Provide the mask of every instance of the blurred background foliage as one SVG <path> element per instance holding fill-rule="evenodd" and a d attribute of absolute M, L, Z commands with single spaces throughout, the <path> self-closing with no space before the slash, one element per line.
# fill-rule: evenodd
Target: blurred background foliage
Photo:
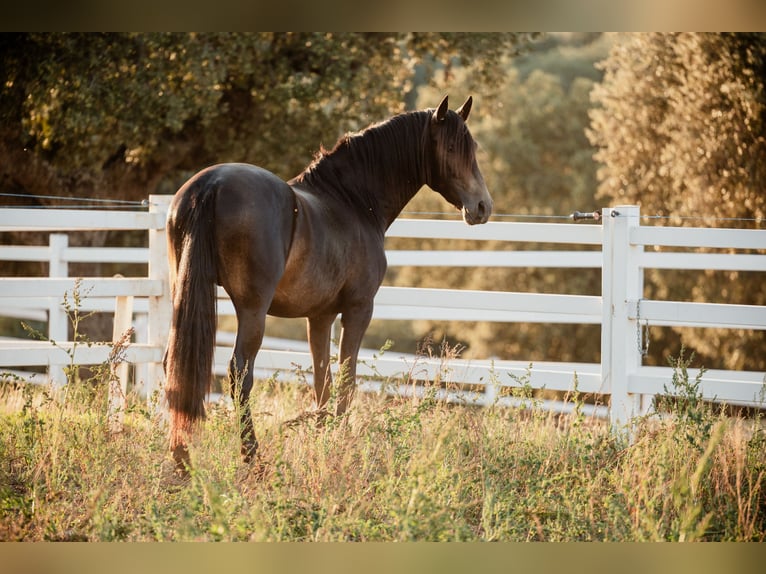
<path fill-rule="evenodd" d="M 638 203 L 644 213 L 676 218 L 645 223 L 720 226 L 720 222 L 682 218 L 701 216 L 763 218 L 766 208 L 764 146 L 764 92 L 766 37 L 762 34 L 591 34 L 439 33 L 57 34 L 0 34 L 0 191 L 23 196 L 3 199 L 2 204 L 56 204 L 47 195 L 140 200 L 153 193 L 172 193 L 187 177 L 206 165 L 230 160 L 256 163 L 287 179 L 302 170 L 322 144 L 329 148 L 340 135 L 409 109 L 433 107 L 446 92 L 455 108 L 470 93 L 476 101 L 468 124 L 480 145 L 479 160 L 498 214 L 559 215 L 625 203 Z M 410 323 L 373 322 L 365 344 L 375 347 L 392 338 L 396 350 L 413 353 L 424 339 L 465 345 L 464 356 L 530 360 L 599 361 L 598 326 Z M 392 268 L 386 284 L 584 294 L 600 294 L 600 272 L 549 269 Z M 766 343 L 762 333 L 653 329 L 649 363 L 660 364 L 683 343 L 708 367 L 766 369 Z M 766 304 L 766 283 L 762 273 L 647 273 L 646 297 Z M 454 217 L 445 202 L 425 189 L 406 210 L 414 217 Z M 302 321 L 270 324 L 272 335 L 304 336 Z M 138 238 L 91 235 L 82 242 L 129 244 Z M 389 241 L 389 247 L 428 248 L 431 242 Z M 488 249 L 540 249 L 558 246 L 486 245 Z"/>
<path fill-rule="evenodd" d="M 765 227 L 766 206 L 766 35 L 759 33 L 653 34 L 622 35 L 606 60 L 598 66 L 605 74 L 603 81 L 594 87 L 589 138 L 598 150 L 595 159 L 599 163 L 597 199 L 602 204 L 641 204 L 642 214 L 667 216 L 666 225 Z M 766 278 L 762 272 L 685 272 L 648 270 L 645 277 L 647 298 L 766 305 Z M 684 344 L 695 351 L 706 366 L 766 370 L 766 332 L 705 329 L 656 330 L 653 334 L 658 352 Z M 712 218 L 760 218 L 758 223 L 748 221 L 713 222 Z"/>

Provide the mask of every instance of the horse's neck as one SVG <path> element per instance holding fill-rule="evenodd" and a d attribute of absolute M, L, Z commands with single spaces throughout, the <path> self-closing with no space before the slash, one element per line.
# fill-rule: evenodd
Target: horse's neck
<path fill-rule="evenodd" d="M 418 181 L 408 185 L 404 184 L 400 190 L 384 190 L 385 196 L 382 207 L 384 213 L 385 229 L 387 229 L 400 214 L 417 193 L 422 186 L 425 185 L 425 181 L 421 182 Z"/>
<path fill-rule="evenodd" d="M 422 187 L 428 183 L 429 177 L 429 171 L 427 151 L 423 147 L 427 141 L 424 130 L 426 130 L 431 116 L 424 112 L 416 112 L 407 116 L 412 123 L 408 124 L 417 132 L 420 132 L 420 137 L 410 139 L 410 141 L 416 142 L 409 152 L 413 157 L 418 157 L 418 161 L 413 162 L 406 159 L 401 163 L 406 164 L 399 166 L 402 177 L 398 178 L 397 182 L 388 189 L 382 189 L 385 221 L 385 228 L 388 228 Z"/>
<path fill-rule="evenodd" d="M 428 179 L 424 173 L 409 173 L 406 166 L 388 166 L 394 171 L 401 176 L 390 182 L 390 174 L 365 172 L 356 176 L 350 176 L 346 182 L 342 178 L 334 183 L 348 188 L 346 196 L 356 196 L 360 201 L 360 211 L 369 213 L 381 228 L 384 233 Z M 328 164 L 322 167 L 331 169 L 329 164 L 333 161 L 339 161 L 340 165 L 347 167 L 347 163 L 339 158 L 329 158 Z"/>

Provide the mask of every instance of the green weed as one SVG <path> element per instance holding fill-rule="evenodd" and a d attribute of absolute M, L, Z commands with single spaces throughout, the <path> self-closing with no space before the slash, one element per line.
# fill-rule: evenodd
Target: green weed
<path fill-rule="evenodd" d="M 654 404 L 656 410 L 662 412 L 671 412 L 677 419 L 679 423 L 677 427 L 687 441 L 698 449 L 703 449 L 710 436 L 711 431 L 715 418 L 711 404 L 704 400 L 700 386 L 705 372 L 705 367 L 700 368 L 694 380 L 689 379 L 688 367 L 693 362 L 694 356 L 693 352 L 688 358 L 684 357 L 685 350 L 682 348 L 677 358 L 670 357 L 668 361 L 673 370 L 672 379 L 669 386 L 663 385 L 664 393 L 655 397 Z"/>
<path fill-rule="evenodd" d="M 189 482 L 181 485 L 168 484 L 164 471 L 168 460 L 165 429 L 154 417 L 146 416 L 144 402 L 131 395 L 122 434 L 112 434 L 104 417 L 94 414 L 92 398 L 61 401 L 55 389 L 9 385 L 0 388 L 0 540 L 266 541 L 688 541 L 693 540 L 766 541 L 765 493 L 766 455 L 763 420 L 702 412 L 695 401 L 666 403 L 670 417 L 646 417 L 638 421 L 634 441 L 627 443 L 611 434 L 607 423 L 584 416 L 577 385 L 570 398 L 576 405 L 570 416 L 545 413 L 531 397 L 519 407 L 452 405 L 436 400 L 437 385 L 427 385 L 419 398 L 403 398 L 380 394 L 357 394 L 350 412 L 320 425 L 308 418 L 291 425 L 282 425 L 312 403 L 312 391 L 308 386 L 273 381 L 257 381 L 250 399 L 264 468 L 258 473 L 240 460 L 236 409 L 228 400 L 209 405 L 207 418 L 190 447 L 193 468 Z M 685 380 L 681 368 L 676 382 L 697 397 L 698 382 Z M 412 385 L 405 378 L 389 385 Z M 528 393 L 522 380 L 517 393 Z"/>

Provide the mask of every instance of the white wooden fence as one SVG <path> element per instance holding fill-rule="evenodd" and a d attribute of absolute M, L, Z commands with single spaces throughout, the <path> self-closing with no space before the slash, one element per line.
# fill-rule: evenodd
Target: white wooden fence
<path fill-rule="evenodd" d="M 441 399 L 484 404 L 515 402 L 498 392 L 502 386 L 518 386 L 520 378 L 533 388 L 571 392 L 576 377 L 579 392 L 610 395 L 610 408 L 586 405 L 586 411 L 621 425 L 648 408 L 649 399 L 672 380 L 670 368 L 643 366 L 638 337 L 642 325 L 715 327 L 766 330 L 766 307 L 758 306 L 643 300 L 643 270 L 649 268 L 766 271 L 766 230 L 746 230 L 642 226 L 638 208 L 630 205 L 603 210 L 601 225 L 566 223 L 494 223 L 470 227 L 459 221 L 398 220 L 389 228 L 388 237 L 451 239 L 592 246 L 592 250 L 540 251 L 388 251 L 389 266 L 416 265 L 504 267 L 602 268 L 602 295 L 594 296 L 394 287 L 382 286 L 376 298 L 374 319 L 601 324 L 601 364 L 538 362 L 529 367 L 529 361 L 438 359 L 388 353 L 375 357 L 368 350 L 360 355 L 360 390 L 382 390 L 402 394 L 422 392 L 422 387 L 405 384 L 391 390 L 385 380 L 404 374 L 419 380 L 438 378 L 463 385 L 457 391 L 450 386 L 438 392 Z M 101 363 L 109 358 L 109 345 L 83 346 L 66 341 L 66 314 L 61 305 L 62 295 L 73 290 L 76 280 L 68 276 L 68 263 L 78 261 L 149 263 L 146 278 L 83 278 L 80 287 L 83 310 L 116 311 L 134 317 L 136 340 L 126 351 L 126 360 L 136 365 L 135 383 L 149 395 L 162 383 L 161 361 L 169 328 L 170 310 L 164 228 L 169 196 L 151 196 L 149 212 L 0 209 L 0 231 L 51 231 L 49 246 L 0 246 L 0 260 L 50 261 L 49 278 L 0 278 L 0 315 L 48 317 L 49 337 L 57 343 L 0 339 L 0 368 L 46 365 L 53 380 L 60 380 L 60 365 Z M 765 372 L 710 370 L 702 378 L 701 392 L 710 400 L 754 406 L 764 406 Z M 255 364 L 264 373 L 291 373 L 297 368 L 309 370 L 311 362 L 305 342 L 268 339 Z M 149 248 L 70 248 L 64 231 L 147 230 Z M 220 332 L 215 355 L 215 371 L 224 374 L 231 351 L 231 338 Z M 233 307 L 219 288 L 219 315 L 233 315 Z M 688 249 L 717 248 L 735 252 L 702 254 Z M 654 246 L 687 249 L 680 252 L 654 251 Z M 561 410 L 572 409 L 572 404 L 548 404 Z"/>

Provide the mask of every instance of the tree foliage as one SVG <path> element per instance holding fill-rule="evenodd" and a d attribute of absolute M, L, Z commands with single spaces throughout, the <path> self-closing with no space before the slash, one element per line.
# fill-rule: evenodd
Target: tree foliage
<path fill-rule="evenodd" d="M 766 34 L 712 34 L 684 33 L 680 34 L 637 34 L 622 37 L 603 64 L 605 79 L 595 90 L 590 139 L 599 149 L 596 158 L 600 163 L 598 196 L 610 202 L 642 205 L 642 213 L 668 216 L 672 224 L 708 225 L 703 219 L 681 219 L 685 217 L 762 218 L 766 217 L 766 91 Z M 766 305 L 766 283 L 762 273 L 715 272 L 668 273 L 647 273 L 649 295 L 678 300 L 723 301 L 746 304 Z M 766 340 L 762 331 L 753 333 L 718 330 L 693 331 L 677 331 L 705 364 L 759 370 L 766 368 Z M 665 335 L 656 347 L 664 350 L 673 335 Z"/>
<path fill-rule="evenodd" d="M 640 34 L 628 36 L 616 46 L 604 64 L 605 80 L 594 93 L 593 127 L 589 137 L 600 148 L 596 158 L 601 162 L 599 195 L 606 198 L 640 203 L 645 212 L 682 216 L 752 217 L 763 218 L 766 214 L 766 197 L 759 190 L 766 177 L 765 105 L 764 80 L 766 76 L 766 34 L 685 34 Z"/>
<path fill-rule="evenodd" d="M 148 34 L 8 34 L 0 36 L 0 78 L 4 87 L 0 100 L 0 187 L 31 195 L 72 195 L 141 199 L 157 191 L 171 192 L 189 172 L 219 161 L 246 161 L 258 164 L 289 178 L 307 164 L 321 143 L 331 145 L 340 134 L 404 110 L 405 94 L 411 90 L 415 66 L 423 62 L 479 61 L 488 78 L 499 58 L 516 50 L 522 38 L 516 34 L 251 33 L 227 34 L 152 33 Z"/>

